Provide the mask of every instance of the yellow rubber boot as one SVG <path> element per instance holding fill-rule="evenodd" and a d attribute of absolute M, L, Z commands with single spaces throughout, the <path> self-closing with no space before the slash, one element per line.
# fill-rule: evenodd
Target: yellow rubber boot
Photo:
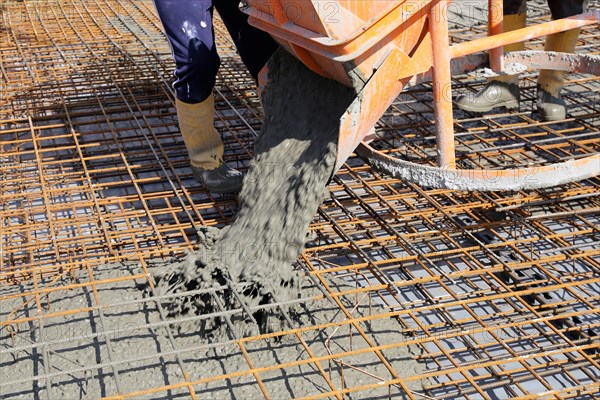
<path fill-rule="evenodd" d="M 241 190 L 243 176 L 240 172 L 228 166 L 223 161 L 223 144 L 219 135 L 214 126 L 214 98 L 212 94 L 205 101 L 195 104 L 188 104 L 176 99 L 176 106 L 180 130 L 189 155 L 192 171 L 196 180 L 204 185 L 210 192 L 221 193 Z"/>
<path fill-rule="evenodd" d="M 214 169 L 218 167 L 222 164 L 223 156 L 223 145 L 219 135 L 214 126 L 214 96 L 210 95 L 204 102 L 193 104 L 185 103 L 176 99 L 176 106 L 179 125 L 190 159 L 191 165 L 198 168 L 209 169 Z"/>
<path fill-rule="evenodd" d="M 515 109 L 519 107 L 520 96 L 518 79 L 518 75 L 500 75 L 489 80 L 482 90 L 475 94 L 464 95 L 458 96 L 455 102 L 457 107 L 465 111 L 476 112 L 488 112 L 497 107 L 504 107 L 508 109 Z M 526 27 L 526 13 L 521 14 L 505 15 L 503 19 L 504 32 L 506 32 Z M 505 52 L 520 51 L 524 50 L 524 42 L 510 44 L 503 47 Z"/>
<path fill-rule="evenodd" d="M 564 86 L 565 71 L 549 70 L 541 70 L 538 78 L 537 89 L 537 109 L 543 120 L 548 121 L 553 121 L 565 119 L 566 115 L 566 105 L 560 94 L 561 91 Z M 576 28 L 568 31 L 556 33 L 548 36 L 546 40 L 545 51 L 550 51 L 570 53 L 574 52 L 580 29 Z"/>

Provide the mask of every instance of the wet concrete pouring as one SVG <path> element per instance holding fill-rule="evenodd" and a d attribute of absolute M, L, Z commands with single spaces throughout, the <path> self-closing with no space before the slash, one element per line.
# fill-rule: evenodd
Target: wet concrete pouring
<path fill-rule="evenodd" d="M 174 293 L 225 284 L 235 285 L 247 304 L 252 305 L 275 301 L 280 302 L 296 298 L 299 290 L 299 276 L 290 267 L 305 245 L 308 227 L 322 201 L 327 195 L 327 183 L 333 172 L 339 127 L 339 119 L 354 97 L 354 91 L 333 81 L 324 79 L 310 71 L 285 51 L 277 51 L 269 63 L 268 87 L 263 96 L 265 120 L 255 145 L 255 158 L 252 162 L 239 197 L 239 210 L 234 223 L 219 232 L 211 229 L 200 233 L 202 248 L 190 262 L 171 266 L 155 274 L 157 281 L 156 294 Z M 212 301 L 198 299 L 181 305 L 179 313 L 204 313 L 219 310 Z M 225 293 L 221 300 L 224 306 L 230 308 L 239 301 L 232 295 Z"/>

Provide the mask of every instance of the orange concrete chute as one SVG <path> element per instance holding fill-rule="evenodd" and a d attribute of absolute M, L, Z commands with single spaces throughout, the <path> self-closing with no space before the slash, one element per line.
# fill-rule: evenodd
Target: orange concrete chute
<path fill-rule="evenodd" d="M 269 33 L 285 48 L 313 71 L 355 89 L 358 95 L 340 120 L 339 149 L 336 166 L 336 171 L 362 142 L 373 139 L 367 135 L 407 84 L 432 79 L 436 130 L 437 166 L 431 166 L 384 157 L 378 157 L 378 166 L 383 162 L 391 168 L 380 168 L 389 172 L 409 168 L 413 171 L 401 177 L 421 184 L 458 189 L 452 185 L 453 180 L 420 180 L 416 177 L 427 175 L 432 168 L 442 171 L 458 171 L 458 175 L 464 178 L 461 188 L 469 187 L 475 190 L 498 190 L 528 188 L 522 183 L 510 188 L 500 187 L 481 177 L 490 175 L 484 168 L 470 174 L 456 168 L 450 73 L 463 73 L 474 69 L 488 61 L 493 70 L 501 73 L 507 60 L 502 51 L 502 45 L 518 42 L 595 23 L 600 19 L 600 12 L 596 11 L 528 27 L 517 31 L 502 33 L 502 0 L 489 0 L 489 33 L 490 37 L 450 45 L 448 33 L 448 0 L 418 1 L 378 0 L 280 0 L 265 2 L 261 0 L 248 0 L 245 10 L 249 15 L 251 24 Z M 570 182 L 600 174 L 600 169 L 597 165 L 597 154 L 578 161 L 582 174 L 575 170 L 568 174 Z M 553 58 L 548 58 L 549 69 L 567 68 L 583 72 L 594 73 L 598 68 L 589 65 L 600 65 L 600 57 L 588 57 L 585 63 L 575 63 L 570 66 L 553 65 Z M 536 187 L 552 186 L 557 184 L 551 180 L 538 182 Z M 493 174 L 511 175 L 510 170 L 491 170 Z M 523 168 L 513 170 L 518 174 L 536 173 Z M 363 155 L 377 153 L 370 146 L 368 152 L 364 148 L 359 153 Z M 528 57 L 521 57 L 518 62 L 528 65 Z M 489 56 L 481 57 L 480 52 L 488 51 Z"/>
<path fill-rule="evenodd" d="M 342 119 L 340 131 L 339 150 L 336 169 L 340 167 L 374 125 L 412 77 L 431 68 L 432 49 L 427 27 L 427 15 L 433 4 L 427 1 L 413 2 L 392 0 L 370 1 L 353 0 L 333 1 L 314 1 L 298 0 L 267 2 L 258 1 L 248 1 L 249 6 L 246 10 L 250 16 L 250 23 L 268 32 L 284 47 L 315 72 L 356 89 L 359 94 Z"/>
<path fill-rule="evenodd" d="M 352 74 L 365 81 L 371 78 L 375 69 L 385 60 L 388 53 L 394 48 L 408 55 L 420 40 L 424 30 L 427 11 L 432 6 L 428 1 L 408 2 L 393 0 L 378 0 L 377 2 L 360 0 L 322 1 L 318 0 L 285 0 L 264 2 L 259 0 L 251 0 L 245 11 L 250 15 L 250 23 L 268 32 L 284 47 L 302 61 L 315 72 L 350 86 L 354 86 Z M 349 72 L 348 64 L 355 71 Z"/>

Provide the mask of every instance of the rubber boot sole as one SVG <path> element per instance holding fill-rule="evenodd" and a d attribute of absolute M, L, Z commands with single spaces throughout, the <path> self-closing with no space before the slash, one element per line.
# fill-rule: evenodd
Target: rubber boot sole
<path fill-rule="evenodd" d="M 546 113 L 540 112 L 538 109 L 538 113 L 543 121 L 548 122 L 561 121 L 567 118 L 566 115 L 562 116 L 551 116 L 544 114 Z"/>

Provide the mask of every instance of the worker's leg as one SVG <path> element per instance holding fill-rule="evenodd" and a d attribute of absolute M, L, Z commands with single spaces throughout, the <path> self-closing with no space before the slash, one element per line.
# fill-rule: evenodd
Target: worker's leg
<path fill-rule="evenodd" d="M 239 2 L 230 0 L 214 0 L 214 4 L 218 12 L 226 26 L 230 35 L 233 40 L 242 60 L 248 69 L 252 77 L 257 80 L 258 74 L 271 56 L 278 46 L 271 36 L 264 32 L 248 24 L 248 16 L 239 9 Z"/>
<path fill-rule="evenodd" d="M 518 75 L 502 75 L 489 80 L 482 90 L 475 94 L 458 96 L 456 100 L 457 107 L 465 111 L 482 112 L 487 112 L 497 107 L 505 107 L 511 109 L 518 108 L 520 99 L 519 90 Z M 504 12 L 503 24 L 505 33 L 506 32 L 526 27 L 526 4 L 525 0 L 504 0 L 503 4 Z M 504 52 L 519 51 L 524 50 L 524 43 L 520 42 L 504 46 Z"/>
<path fill-rule="evenodd" d="M 188 151 L 194 176 L 211 191 L 222 192 L 237 190 L 241 187 L 242 174 L 223 163 L 223 145 L 220 137 L 214 126 L 214 106 L 213 89 L 220 62 L 215 44 L 212 20 L 213 7 L 212 0 L 154 0 L 158 14 L 162 22 L 171 47 L 176 66 L 174 87 L 176 92 L 176 106 L 180 130 Z"/>
<path fill-rule="evenodd" d="M 544 120 L 551 121 L 564 119 L 566 116 L 566 105 L 560 94 L 564 84 L 565 71 L 541 70 L 538 78 L 537 91 L 537 107 L 538 111 Z M 546 38 L 545 51 L 551 51 L 573 53 L 575 49 L 575 45 L 579 34 L 580 29 L 574 29 L 565 32 L 561 32 L 550 35 Z M 587 1 L 581 0 L 548 0 L 553 19 L 559 19 L 582 13 L 586 7 Z"/>
<path fill-rule="evenodd" d="M 157 11 L 170 44 L 176 66 L 175 73 L 175 80 L 173 84 L 178 99 L 189 104 L 197 104 L 207 99 L 212 92 L 220 62 L 214 40 L 212 17 L 213 9 L 211 0 L 154 0 Z"/>

